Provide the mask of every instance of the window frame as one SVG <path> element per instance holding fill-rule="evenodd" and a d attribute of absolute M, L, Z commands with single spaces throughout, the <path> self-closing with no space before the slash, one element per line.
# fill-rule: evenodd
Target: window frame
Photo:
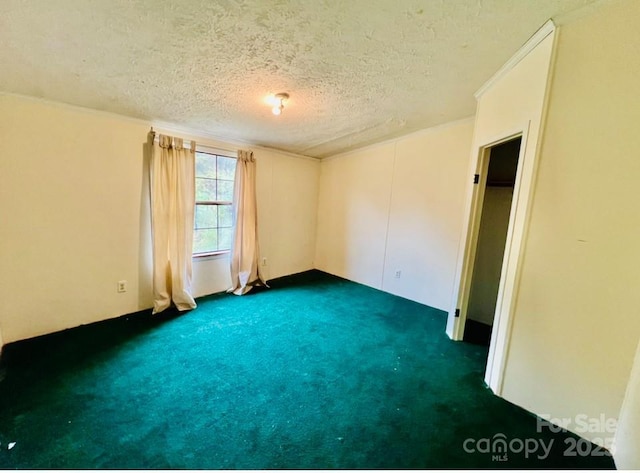
<path fill-rule="evenodd" d="M 196 146 L 196 160 L 197 158 L 197 154 L 206 154 L 211 156 L 220 157 L 234 159 L 237 166 L 237 152 L 230 151 L 211 148 L 203 148 L 199 146 Z M 229 201 L 200 201 L 194 198 L 194 223 L 192 231 L 194 232 L 194 236 L 195 238 L 196 224 L 196 211 L 198 206 L 229 206 L 233 207 L 233 200 Z M 195 253 L 192 247 L 192 259 L 198 259 L 229 254 L 231 252 L 231 248 L 224 250 L 206 251 L 208 252 Z M 195 179 L 200 178 L 194 173 L 194 187 L 195 185 Z M 218 181 L 217 176 L 215 179 L 209 178 L 210 179 Z M 217 225 L 216 229 L 222 228 Z M 234 229 L 233 222 L 231 228 Z M 221 227 L 225 229 L 230 227 Z M 217 170 L 217 162 L 216 164 L 216 172 Z M 223 181 L 227 181 L 225 178 Z"/>

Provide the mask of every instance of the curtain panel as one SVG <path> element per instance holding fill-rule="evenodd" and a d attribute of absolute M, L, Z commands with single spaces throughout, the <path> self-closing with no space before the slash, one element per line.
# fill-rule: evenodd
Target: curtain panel
<path fill-rule="evenodd" d="M 247 294 L 254 286 L 267 286 L 260 271 L 259 260 L 259 251 L 256 188 L 256 162 L 252 151 L 239 150 L 235 175 L 234 194 L 234 236 L 231 254 L 231 275 L 232 287 L 227 291 L 237 295 Z"/>
<path fill-rule="evenodd" d="M 195 185 L 195 142 L 191 141 L 190 148 L 185 148 L 182 139 L 159 134 L 159 139 L 153 143 L 150 165 L 153 262 L 153 282 L 154 314 L 166 309 L 173 303 L 179 311 L 194 309 L 196 305 L 191 289 L 192 277 L 192 254 L 194 219 Z"/>

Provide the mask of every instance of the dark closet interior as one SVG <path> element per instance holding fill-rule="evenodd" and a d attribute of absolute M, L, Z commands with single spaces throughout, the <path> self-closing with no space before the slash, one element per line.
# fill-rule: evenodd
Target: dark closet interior
<path fill-rule="evenodd" d="M 482 208 L 470 294 L 465 325 L 464 340 L 474 343 L 489 345 L 495 312 L 503 260 L 519 157 L 521 138 L 518 138 L 490 148 L 487 176 Z"/>

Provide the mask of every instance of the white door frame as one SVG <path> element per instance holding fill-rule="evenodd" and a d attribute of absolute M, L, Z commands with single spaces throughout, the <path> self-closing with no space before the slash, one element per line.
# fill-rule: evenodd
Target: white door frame
<path fill-rule="evenodd" d="M 508 130 L 491 139 L 476 145 L 475 172 L 480 175 L 478 184 L 471 184 L 466 232 L 463 236 L 462 261 L 459 270 L 458 287 L 454 294 L 454 308 L 449 312 L 448 332 L 452 339 L 462 341 L 466 320 L 472 279 L 489 161 L 490 149 L 495 146 L 520 137 L 521 141 L 517 170 L 502 267 L 493 326 L 485 376 L 485 382 L 496 394 L 501 395 L 505 367 L 511 333 L 513 311 L 515 307 L 516 293 L 516 283 L 519 277 L 521 266 L 521 254 L 530 197 L 533 186 L 534 168 L 534 157 L 532 153 L 535 144 L 528 143 L 528 138 L 530 122 L 528 121 L 522 126 Z"/>

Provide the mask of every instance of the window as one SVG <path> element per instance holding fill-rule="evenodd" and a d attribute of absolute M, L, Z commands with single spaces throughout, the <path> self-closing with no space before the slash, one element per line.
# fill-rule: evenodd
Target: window
<path fill-rule="evenodd" d="M 196 191 L 194 241 L 193 250 L 194 256 L 200 256 L 230 251 L 233 235 L 233 226 L 232 206 L 236 158 L 203 152 L 197 152 L 195 157 L 196 163 L 195 179 Z"/>

